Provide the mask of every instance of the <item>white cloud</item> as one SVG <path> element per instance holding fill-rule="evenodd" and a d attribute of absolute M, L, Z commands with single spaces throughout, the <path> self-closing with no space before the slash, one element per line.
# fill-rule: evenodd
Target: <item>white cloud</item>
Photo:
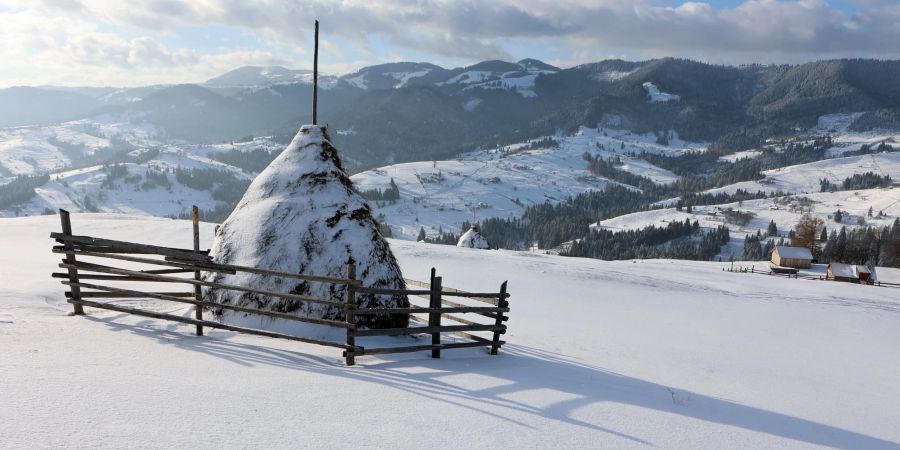
<path fill-rule="evenodd" d="M 0 54 L 7 74 L 15 67 L 33 67 L 39 64 L 63 70 L 98 68 L 142 78 L 164 71 L 167 80 L 187 81 L 227 62 L 239 64 L 293 60 L 310 49 L 309 36 L 314 18 L 322 20 L 323 48 L 328 50 L 328 65 L 334 70 L 361 61 L 376 63 L 396 59 L 397 54 L 429 55 L 432 61 L 468 61 L 546 55 L 558 61 L 587 62 L 582 56 L 619 54 L 633 59 L 661 56 L 689 56 L 715 62 L 782 62 L 846 56 L 897 57 L 900 53 L 900 2 L 884 0 L 858 0 L 860 12 L 852 16 L 831 7 L 826 0 L 746 0 L 734 8 L 717 8 L 703 1 L 669 2 L 667 7 L 654 0 L 342 0 L 128 0 L 0 0 L 0 5 L 13 12 L 0 13 Z M 165 37 L 178 34 L 187 27 L 221 26 L 253 35 L 260 44 L 255 50 L 240 44 L 227 48 L 201 51 L 164 45 Z M 517 53 L 532 48 L 535 54 L 513 54 L 507 46 L 515 41 Z"/>

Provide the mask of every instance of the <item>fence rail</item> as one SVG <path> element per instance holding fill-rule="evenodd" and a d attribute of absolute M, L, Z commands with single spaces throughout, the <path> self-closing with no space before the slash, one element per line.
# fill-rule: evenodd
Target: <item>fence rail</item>
<path fill-rule="evenodd" d="M 197 336 L 202 336 L 204 327 L 341 348 L 347 365 L 353 365 L 357 356 L 424 351 L 431 351 L 432 357 L 439 358 L 441 350 L 474 347 L 489 347 L 491 354 L 496 355 L 505 342 L 499 337 L 506 333 L 509 305 L 505 281 L 497 293 L 469 292 L 444 286 L 433 268 L 429 282 L 406 279 L 405 284 L 419 289 L 389 289 L 363 286 L 357 278 L 355 264 L 347 265 L 347 277 L 309 275 L 252 267 L 215 263 L 209 255 L 209 250 L 200 250 L 198 210 L 193 208 L 193 249 L 159 246 L 73 234 L 69 212 L 60 209 L 62 232 L 51 233 L 50 237 L 60 244 L 52 247 L 51 252 L 65 255 L 58 267 L 66 271 L 50 274 L 70 289 L 66 293 L 67 301 L 73 305 L 75 315 L 84 315 L 84 306 L 195 325 Z M 250 293 L 338 307 L 344 312 L 344 320 L 304 317 L 287 313 L 207 301 L 202 296 L 202 287 Z M 324 298 L 265 290 L 251 287 L 207 281 L 202 278 L 202 272 L 233 274 L 244 272 L 330 284 L 347 286 L 345 298 Z M 307 323 L 343 329 L 346 335 L 345 343 L 225 324 L 203 318 L 204 308 L 219 311 L 226 310 L 284 320 Z M 193 318 L 87 299 L 127 299 L 146 298 L 193 305 L 195 309 Z M 357 316 L 406 314 L 414 325 L 406 328 L 362 329 L 356 323 Z M 430 335 L 430 344 L 375 347 L 360 346 L 357 337 Z M 403 295 L 410 299 L 409 307 L 385 308 L 360 308 L 355 301 L 357 294 L 388 295 Z M 190 286 L 192 291 L 153 291 L 105 285 L 106 282 L 119 283 L 174 283 Z M 143 270 L 111 266 L 116 261 L 164 267 Z M 111 261 L 106 265 L 83 261 L 84 256 Z M 492 319 L 483 323 L 458 316 L 461 314 Z M 454 341 L 443 342 L 443 335 L 454 336 Z M 413 303 L 414 299 L 427 300 L 426 304 Z M 473 334 L 478 332 L 490 333 L 490 337 Z M 453 324 L 443 324 L 442 319 L 451 320 Z M 472 301 L 478 304 L 467 304 L 460 301 Z M 458 301 L 446 300 L 451 297 Z"/>

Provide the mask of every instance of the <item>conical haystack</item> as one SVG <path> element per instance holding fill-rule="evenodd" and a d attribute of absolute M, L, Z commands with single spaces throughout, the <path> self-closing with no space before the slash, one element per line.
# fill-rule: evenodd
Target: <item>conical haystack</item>
<path fill-rule="evenodd" d="M 343 169 L 338 155 L 323 126 L 305 125 L 281 154 L 257 176 L 235 209 L 218 230 L 210 254 L 215 262 L 320 276 L 346 277 L 348 261 L 357 264 L 357 278 L 367 287 L 406 289 L 401 272 L 387 242 L 380 234 L 366 202 L 355 189 Z M 203 295 L 207 301 L 295 314 L 306 317 L 343 320 L 345 312 L 337 307 L 257 294 L 208 288 Z M 208 279 L 223 283 L 342 301 L 346 299 L 346 286 L 240 272 L 234 275 L 218 273 L 208 275 Z M 356 294 L 358 307 L 409 307 L 407 296 Z M 377 316 L 356 316 L 358 324 L 378 328 L 408 326 L 408 315 Z"/>
<path fill-rule="evenodd" d="M 489 249 L 490 246 L 486 238 L 481 235 L 477 227 L 473 226 L 461 236 L 457 244 L 458 247 L 462 247 L 482 249 Z"/>

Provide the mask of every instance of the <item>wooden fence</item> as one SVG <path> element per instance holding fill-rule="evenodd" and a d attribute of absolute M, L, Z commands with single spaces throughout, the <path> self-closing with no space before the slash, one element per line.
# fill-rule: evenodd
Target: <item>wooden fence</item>
<path fill-rule="evenodd" d="M 406 285 L 420 289 L 383 289 L 363 286 L 357 278 L 355 264 L 348 265 L 346 278 L 298 274 L 253 267 L 214 263 L 206 250 L 200 250 L 198 211 L 193 207 L 193 249 L 186 249 L 148 245 L 73 234 L 69 212 L 60 209 L 62 231 L 49 235 L 60 244 L 53 247 L 52 252 L 66 255 L 58 266 L 66 271 L 51 274 L 69 288 L 66 300 L 73 305 L 75 315 L 84 315 L 84 306 L 195 325 L 197 336 L 202 336 L 204 327 L 214 328 L 255 335 L 286 339 L 342 349 L 346 364 L 353 365 L 357 356 L 430 350 L 433 358 L 439 358 L 441 350 L 471 347 L 488 347 L 494 356 L 505 342 L 499 338 L 506 332 L 509 308 L 507 286 L 504 281 L 497 293 L 472 293 L 442 286 L 442 278 L 432 269 L 429 283 L 407 279 Z M 252 293 L 338 307 L 344 310 L 344 320 L 336 320 L 302 317 L 284 313 L 205 301 L 202 295 L 202 287 Z M 306 281 L 347 286 L 344 299 L 329 299 L 257 289 L 252 287 L 211 282 L 203 279 L 202 272 L 230 273 L 247 272 Z M 316 324 L 345 330 L 346 342 L 338 342 L 231 325 L 203 319 L 204 307 L 291 321 Z M 195 305 L 194 318 L 190 318 L 95 300 L 94 299 L 146 298 Z M 358 315 L 409 314 L 411 326 L 406 328 L 376 329 L 361 329 L 354 322 Z M 410 308 L 359 308 L 354 299 L 358 293 L 381 295 L 407 295 L 410 299 Z M 430 344 L 367 348 L 356 340 L 372 336 L 397 336 L 402 335 L 430 335 Z M 107 285 L 108 282 L 187 284 L 193 288 L 188 291 L 153 291 Z M 84 257 L 138 264 L 166 268 L 145 269 L 125 268 L 83 261 Z M 425 306 L 413 303 L 415 297 L 427 300 Z M 443 335 L 454 336 L 452 341 L 441 340 Z M 448 326 L 443 320 L 455 322 Z"/>
<path fill-rule="evenodd" d="M 779 273 L 769 270 L 755 270 L 755 266 L 751 266 L 749 267 L 738 267 L 731 269 L 727 268 L 723 268 L 723 271 L 739 273 L 746 273 L 766 275 L 787 278 L 812 280 L 827 281 L 833 281 L 825 275 L 813 275 L 800 273 L 792 274 Z M 873 283 L 856 283 L 859 284 L 881 287 L 900 288 L 900 283 L 894 283 L 888 282 L 876 281 Z"/>

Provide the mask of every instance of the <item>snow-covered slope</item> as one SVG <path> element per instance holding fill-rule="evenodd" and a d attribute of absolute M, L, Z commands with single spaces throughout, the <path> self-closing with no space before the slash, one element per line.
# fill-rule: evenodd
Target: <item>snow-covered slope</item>
<path fill-rule="evenodd" d="M 585 152 L 607 158 L 617 154 L 623 161 L 621 169 L 650 178 L 657 183 L 663 184 L 678 180 L 676 175 L 638 158 L 628 157 L 625 153 L 649 152 L 671 154 L 705 150 L 705 143 L 688 143 L 674 137 L 668 146 L 657 144 L 655 136 L 634 134 L 621 130 L 583 128 L 572 136 L 554 137 L 559 146 L 555 147 L 541 140 L 495 149 L 470 153 L 457 160 L 418 162 L 393 165 L 356 174 L 351 177 L 359 190 L 386 189 L 392 178 L 400 189 L 400 198 L 396 203 L 371 202 L 377 213 L 385 216 L 383 221 L 390 225 L 395 236 L 414 239 L 423 226 L 430 235 L 439 229 L 460 231 L 461 222 L 494 217 L 520 217 L 526 206 L 546 202 L 557 202 L 587 190 L 600 190 L 610 181 L 590 174 L 583 156 Z"/>
<path fill-rule="evenodd" d="M 406 276 L 423 280 L 434 265 L 446 285 L 469 290 L 493 290 L 501 280 L 509 280 L 511 309 L 507 343 L 496 357 L 475 349 L 445 351 L 440 360 L 423 353 L 358 358 L 356 367 L 345 367 L 335 349 L 211 330 L 206 337 L 194 337 L 192 327 L 87 308 L 87 317 L 69 317 L 62 286 L 48 278 L 58 261 L 47 233 L 58 230 L 58 217 L 0 219 L 0 271 L 5 281 L 0 286 L 0 444 L 4 447 L 178 447 L 357 448 L 361 446 L 430 449 L 452 445 L 469 448 L 815 448 L 890 449 L 900 447 L 900 386 L 895 377 L 900 371 L 900 306 L 894 289 L 721 272 L 723 264 L 660 260 L 609 262 L 505 251 L 482 251 L 401 241 L 391 242 Z M 76 233 L 184 247 L 191 244 L 190 222 L 129 216 L 75 214 L 72 221 Z M 186 315 L 191 309 L 147 300 L 142 306 Z M 210 245 L 213 224 L 202 223 L 202 247 Z M 884 281 L 900 281 L 897 270 L 878 269 Z"/>
<path fill-rule="evenodd" d="M 758 181 L 741 182 L 707 191 L 714 194 L 722 192 L 727 193 L 733 193 L 739 189 L 754 192 L 761 191 L 769 193 L 779 192 L 796 193 L 813 193 L 821 191 L 820 180 L 825 179 L 839 186 L 846 178 L 856 174 L 871 172 L 882 176 L 889 175 L 896 180 L 900 174 L 900 152 L 893 152 L 828 159 L 811 163 L 784 167 L 763 172 L 765 178 Z"/>
<path fill-rule="evenodd" d="M 806 213 L 822 220 L 825 227 L 832 233 L 842 227 L 853 228 L 866 226 L 881 227 L 891 225 L 900 214 L 900 188 L 894 187 L 852 191 L 843 191 L 786 196 L 766 199 L 750 200 L 718 205 L 694 206 L 692 212 L 678 211 L 674 208 L 668 208 L 639 212 L 620 216 L 593 224 L 591 228 L 600 227 L 613 230 L 637 229 L 653 225 L 660 227 L 674 221 L 698 221 L 701 227 L 712 229 L 725 224 L 730 228 L 731 243 L 722 248 L 721 258 L 726 259 L 731 256 L 738 258 L 742 256 L 744 238 L 747 234 L 766 233 L 769 222 L 774 220 L 779 230 L 779 235 L 771 239 L 787 237 L 789 230 L 795 226 Z M 729 219 L 728 214 L 739 212 L 747 216 L 747 221 Z M 842 210 L 842 220 L 838 222 L 834 220 L 836 210 Z M 870 207 L 874 216 L 867 215 Z"/>
<path fill-rule="evenodd" d="M 102 115 L 94 118 L 62 123 L 57 125 L 0 128 L 0 184 L 7 178 L 19 175 L 30 175 L 46 173 L 64 168 L 72 164 L 74 159 L 90 156 L 100 151 L 114 151 L 128 145 L 135 146 L 159 145 L 158 135 L 162 132 L 150 124 L 133 123 L 137 118 L 121 117 L 113 117 Z"/>
<path fill-rule="evenodd" d="M 311 82 L 312 76 L 312 70 L 294 70 L 279 66 L 242 66 L 206 81 L 205 84 L 212 87 L 249 87 L 266 86 L 276 84 L 303 82 Z"/>
<path fill-rule="evenodd" d="M 203 210 L 212 210 L 222 205 L 232 196 L 239 196 L 242 192 L 222 191 L 216 194 L 217 189 L 238 189 L 235 185 L 247 186 L 255 174 L 246 172 L 236 167 L 213 160 L 208 155 L 229 150 L 248 151 L 271 148 L 271 142 L 262 139 L 245 143 L 202 146 L 168 146 L 132 151 L 130 155 L 139 158 L 146 154 L 146 160 L 105 166 L 100 165 L 51 173 L 49 181 L 35 189 L 36 194 L 30 201 L 18 206 L 0 210 L 0 217 L 41 214 L 48 210 L 53 211 L 62 208 L 75 212 L 82 211 L 113 212 L 162 216 L 177 216 L 189 213 L 191 205 L 196 205 Z M 197 170 L 205 173 L 206 180 L 195 183 L 179 180 L 177 170 Z"/>

